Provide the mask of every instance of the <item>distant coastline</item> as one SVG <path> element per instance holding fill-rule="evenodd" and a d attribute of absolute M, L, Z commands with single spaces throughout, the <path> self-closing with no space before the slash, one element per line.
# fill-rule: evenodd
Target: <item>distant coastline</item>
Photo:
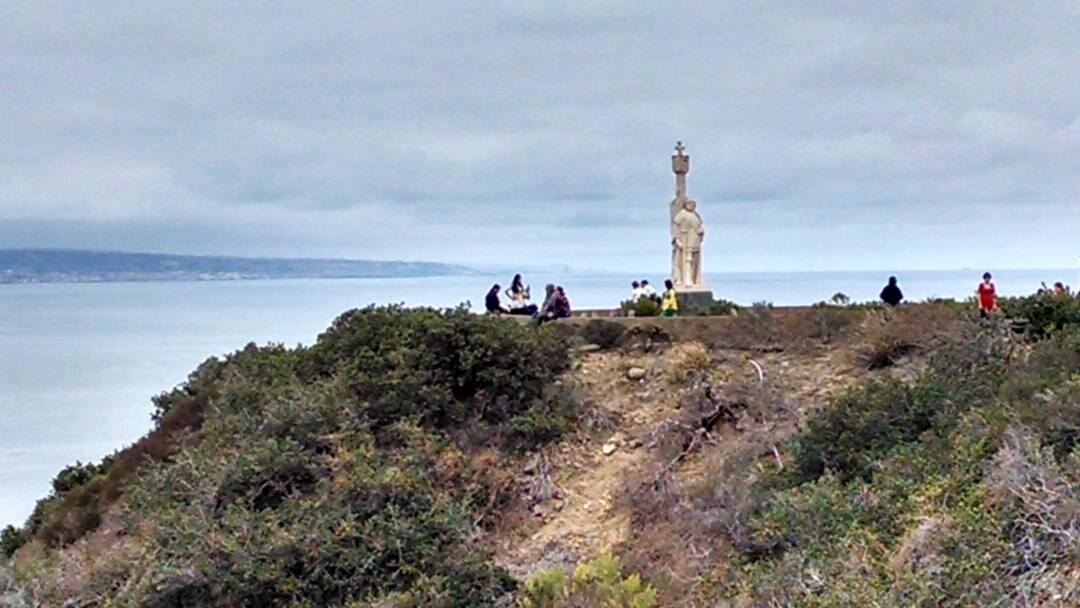
<path fill-rule="evenodd" d="M 225 256 L 204 256 L 69 249 L 0 249 L 0 284 L 138 282 L 161 281 L 224 281 L 317 278 L 335 279 L 350 278 L 391 278 L 464 275 L 476 274 L 474 270 L 467 267 L 433 262 L 302 258 L 256 258 Z"/>

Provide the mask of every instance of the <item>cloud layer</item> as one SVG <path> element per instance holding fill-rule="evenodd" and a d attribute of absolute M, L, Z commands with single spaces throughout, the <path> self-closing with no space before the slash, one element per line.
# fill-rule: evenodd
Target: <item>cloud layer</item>
<path fill-rule="evenodd" d="M 736 3 L 685 1 L 677 3 L 336 3 L 7 3 L 0 8 L 0 246 L 80 246 L 173 252 L 407 258 L 479 264 L 568 264 L 576 268 L 663 269 L 667 256 L 666 204 L 673 187 L 668 156 L 675 139 L 685 140 L 693 160 L 688 191 L 699 200 L 709 233 L 705 253 L 708 270 L 1071 266 L 1075 261 L 1080 217 L 1080 5 L 1076 2 L 918 2 L 889 7 L 860 2 Z"/>

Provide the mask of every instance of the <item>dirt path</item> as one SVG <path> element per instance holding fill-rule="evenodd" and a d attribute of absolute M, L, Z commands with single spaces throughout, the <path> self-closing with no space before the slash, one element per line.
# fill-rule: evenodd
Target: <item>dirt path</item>
<path fill-rule="evenodd" d="M 529 521 L 504 535 L 496 542 L 496 561 L 521 578 L 535 569 L 576 563 L 630 538 L 629 515 L 619 504 L 620 496 L 636 472 L 654 463 L 657 456 L 649 441 L 665 420 L 672 421 L 679 417 L 680 385 L 671 379 L 670 367 L 678 360 L 680 344 L 663 352 L 636 355 L 608 352 L 582 354 L 575 375 L 587 404 L 604 408 L 618 420 L 612 430 L 566 440 L 550 451 L 551 478 L 557 490 L 554 498 L 534 507 Z M 796 418 L 825 403 L 830 395 L 851 382 L 855 373 L 846 358 L 833 352 L 816 355 L 758 354 L 734 351 L 714 352 L 709 372 L 710 380 L 719 385 L 757 380 L 757 372 L 750 359 L 759 363 L 767 377 L 789 396 Z M 644 379 L 629 380 L 628 371 L 632 366 L 646 370 Z M 687 473 L 697 468 L 688 461 Z"/>

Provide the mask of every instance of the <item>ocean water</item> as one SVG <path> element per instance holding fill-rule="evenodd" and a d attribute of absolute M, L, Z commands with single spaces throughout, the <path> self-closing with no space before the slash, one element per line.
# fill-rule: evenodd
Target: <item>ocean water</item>
<path fill-rule="evenodd" d="M 341 311 L 371 303 L 448 306 L 467 301 L 479 307 L 491 283 L 509 284 L 509 276 L 461 276 L 417 279 L 295 280 L 274 281 L 0 285 L 0 526 L 23 521 L 59 469 L 76 461 L 93 461 L 140 438 L 150 427 L 151 397 L 178 384 L 204 358 L 238 349 L 250 342 L 310 343 Z M 876 298 L 888 272 L 823 272 L 819 273 L 739 273 L 708 275 L 707 280 L 717 295 L 744 304 L 765 300 L 780 305 L 809 304 L 841 292 L 858 301 Z M 526 276 L 538 296 L 547 282 L 563 284 L 575 308 L 612 308 L 629 294 L 630 275 L 571 274 Z M 982 273 L 973 271 L 896 272 L 908 299 L 970 296 Z M 995 272 L 1000 294 L 1031 294 L 1043 280 L 1077 283 L 1075 270 L 1015 270 Z"/>

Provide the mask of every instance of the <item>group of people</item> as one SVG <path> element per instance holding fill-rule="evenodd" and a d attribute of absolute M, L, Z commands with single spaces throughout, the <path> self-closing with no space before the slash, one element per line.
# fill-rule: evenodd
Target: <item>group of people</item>
<path fill-rule="evenodd" d="M 571 317 L 570 302 L 563 287 L 555 284 L 546 285 L 543 303 L 539 306 L 530 302 L 530 288 L 524 282 L 521 274 L 516 274 L 504 292 L 499 284 L 492 285 L 485 298 L 485 308 L 490 313 L 529 316 L 538 325 L 550 320 Z M 650 299 L 659 305 L 661 317 L 677 316 L 679 308 L 677 293 L 671 280 L 665 280 L 664 293 L 660 293 L 645 279 L 631 282 L 631 301 L 636 303 L 643 299 Z M 975 292 L 977 306 L 982 317 L 989 317 L 997 308 L 996 288 L 991 273 L 985 272 Z M 890 306 L 897 306 L 905 299 L 896 276 L 890 276 L 888 282 L 879 295 L 881 301 Z M 1055 282 L 1052 287 L 1042 286 L 1037 295 L 1071 297 L 1070 289 L 1061 282 Z M 502 303 L 504 295 L 510 304 Z"/>
<path fill-rule="evenodd" d="M 631 301 L 636 304 L 640 300 L 644 298 L 652 300 L 660 305 L 660 313 L 662 317 L 670 317 L 675 316 L 678 312 L 678 300 L 673 281 L 669 279 L 665 280 L 665 290 L 662 295 L 657 292 L 655 288 L 651 286 L 646 278 L 639 281 L 632 281 L 631 286 L 632 290 L 631 295 Z"/>
<path fill-rule="evenodd" d="M 975 291 L 977 304 L 981 317 L 988 318 L 997 308 L 997 300 L 996 287 L 991 273 L 987 272 L 982 275 L 982 279 Z M 880 299 L 885 303 L 891 306 L 898 306 L 903 300 L 903 295 L 898 285 L 897 277 L 891 276 L 880 294 Z M 1071 293 L 1068 287 L 1061 282 L 1055 282 L 1052 288 L 1046 287 L 1044 283 L 1042 288 L 1037 291 L 1037 295 L 1044 296 L 1071 297 Z"/>
<path fill-rule="evenodd" d="M 525 284 L 521 274 L 515 274 L 509 287 L 502 293 L 500 284 L 494 284 L 490 289 L 485 298 L 485 307 L 488 312 L 494 314 L 504 314 L 528 316 L 532 317 L 534 323 L 538 325 L 544 322 L 560 318 L 566 318 L 571 316 L 571 309 L 569 300 L 563 287 L 552 284 L 545 285 L 545 297 L 541 307 L 529 302 L 530 298 L 530 288 Z M 509 305 L 504 305 L 502 301 L 503 294 L 509 301 Z"/>

